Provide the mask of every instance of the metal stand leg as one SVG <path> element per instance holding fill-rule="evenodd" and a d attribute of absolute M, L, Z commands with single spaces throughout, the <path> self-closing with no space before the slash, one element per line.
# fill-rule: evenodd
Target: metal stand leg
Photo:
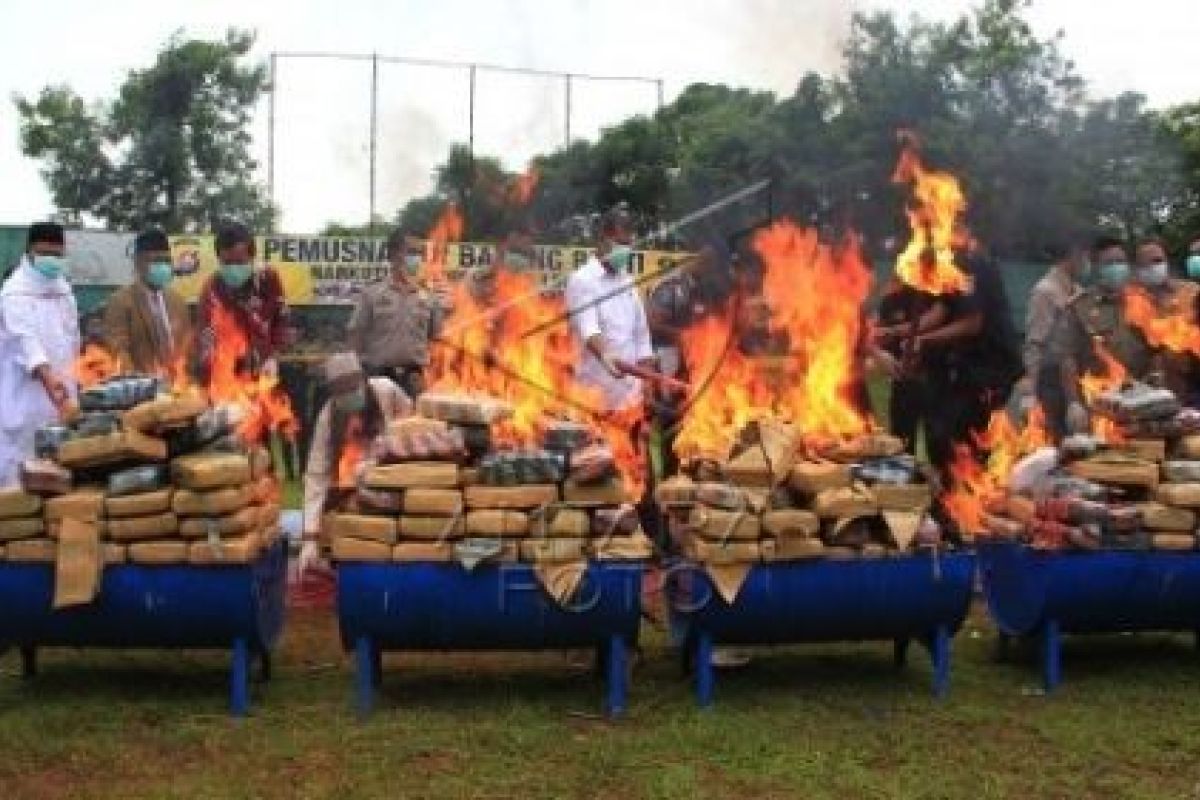
<path fill-rule="evenodd" d="M 931 652 L 934 676 L 933 681 L 934 696 L 940 699 L 945 697 L 948 692 L 950 679 L 951 641 L 949 632 L 945 626 L 939 626 L 935 631 L 931 639 Z"/>
<path fill-rule="evenodd" d="M 894 640 L 893 657 L 895 667 L 900 668 L 906 666 L 907 662 L 908 651 L 910 644 L 909 638 L 898 638 Z"/>
<path fill-rule="evenodd" d="M 1043 685 L 1046 694 L 1052 693 L 1057 687 L 1061 681 L 1061 632 L 1057 620 L 1049 620 L 1045 623 L 1042 633 Z"/>
<path fill-rule="evenodd" d="M 375 654 L 370 637 L 362 636 L 357 639 L 355 647 L 355 662 L 356 708 L 360 719 L 364 719 L 371 713 L 374 701 L 375 685 Z"/>
<path fill-rule="evenodd" d="M 238 637 L 233 643 L 230 698 L 231 712 L 234 716 L 243 717 L 248 713 L 249 703 L 249 679 L 250 663 L 249 647 L 245 638 Z"/>
<path fill-rule="evenodd" d="M 679 647 L 679 654 L 681 675 L 685 678 L 692 675 L 695 662 L 696 639 L 693 633 L 689 631 L 684 637 Z"/>
<path fill-rule="evenodd" d="M 1013 637 L 1002 632 L 998 634 L 995 653 L 995 659 L 999 662 L 1006 662 L 1010 660 Z"/>
<path fill-rule="evenodd" d="M 713 643 L 711 635 L 705 632 L 701 632 L 696 635 L 694 663 L 696 692 L 698 705 L 702 708 L 710 708 L 714 700 L 714 686 L 715 676 L 712 662 L 713 650 Z"/>
<path fill-rule="evenodd" d="M 383 672 L 382 648 L 378 646 L 372 647 L 372 669 L 373 687 L 377 691 L 381 688 Z"/>
<path fill-rule="evenodd" d="M 270 651 L 264 648 L 256 652 L 259 669 L 257 677 L 257 682 L 265 684 L 270 682 L 273 675 L 273 668 L 272 657 Z"/>
<path fill-rule="evenodd" d="M 609 718 L 616 718 L 622 716 L 626 710 L 627 696 L 628 670 L 625 638 L 619 635 L 612 635 L 609 640 L 606 649 L 606 669 L 607 675 L 606 698 L 606 713 Z"/>
<path fill-rule="evenodd" d="M 22 677 L 27 680 L 34 678 L 37 674 L 37 650 L 35 646 L 29 645 L 24 645 L 20 647 L 20 651 L 22 662 Z"/>

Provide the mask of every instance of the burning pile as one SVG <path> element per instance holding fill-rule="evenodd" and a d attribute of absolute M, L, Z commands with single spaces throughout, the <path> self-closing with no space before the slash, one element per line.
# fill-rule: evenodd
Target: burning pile
<path fill-rule="evenodd" d="M 1200 509 L 1200 412 L 1183 408 L 1172 391 L 1134 382 L 1095 394 L 1090 403 L 1094 429 L 1108 436 L 1082 435 L 1067 437 L 1060 447 L 1036 446 L 1036 437 L 1026 437 L 1025 446 L 1006 450 L 1021 459 L 993 459 L 986 471 L 962 458 L 955 470 L 955 485 L 945 501 L 962 531 L 1026 542 L 1037 548 L 1094 550 L 1102 548 L 1196 550 L 1196 509 Z"/>
<path fill-rule="evenodd" d="M 539 448 L 496 448 L 496 438 L 507 436 L 521 424 L 511 403 L 483 396 L 430 392 L 418 397 L 416 415 L 398 420 L 364 452 L 344 453 L 338 468 L 337 483 L 351 489 L 341 511 L 329 515 L 323 527 L 330 537 L 333 559 L 349 561 L 459 562 L 469 569 L 482 562 L 532 562 L 548 591 L 564 602 L 573 595 L 589 559 L 615 560 L 642 559 L 650 555 L 649 541 L 642 532 L 626 485 L 617 474 L 612 451 L 587 427 L 571 422 L 545 422 L 539 426 Z"/>
<path fill-rule="evenodd" d="M 90 602 L 95 597 L 102 565 L 129 562 L 149 564 L 234 564 L 251 562 L 279 537 L 280 493 L 267 448 L 249 445 L 242 433 L 250 416 L 240 405 L 213 405 L 198 391 L 182 390 L 172 394 L 160 379 L 134 376 L 109 379 L 81 392 L 80 413 L 69 425 L 47 426 L 36 433 L 37 458 L 22 465 L 23 489 L 0 493 L 0 555 L 10 561 L 57 562 L 56 606 Z"/>

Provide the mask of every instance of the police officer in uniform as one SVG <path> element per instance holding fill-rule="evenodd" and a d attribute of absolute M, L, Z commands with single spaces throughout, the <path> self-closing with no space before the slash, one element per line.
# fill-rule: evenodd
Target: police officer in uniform
<path fill-rule="evenodd" d="M 430 361 L 430 343 L 438 334 L 445 315 L 444 304 L 436 293 L 418 283 L 416 275 L 423 261 L 422 244 L 397 228 L 387 239 L 390 278 L 365 290 L 349 321 L 350 342 L 370 376 L 390 377 L 411 397 L 416 398 L 425 389 L 425 369 Z"/>

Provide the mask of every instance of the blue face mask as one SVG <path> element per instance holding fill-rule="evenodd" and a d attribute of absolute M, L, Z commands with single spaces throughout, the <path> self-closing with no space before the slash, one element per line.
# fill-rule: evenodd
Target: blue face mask
<path fill-rule="evenodd" d="M 1128 281 L 1130 272 L 1130 268 L 1128 264 L 1123 262 L 1112 263 L 1099 265 L 1097 272 L 1098 282 L 1100 286 L 1110 289 L 1118 289 L 1124 286 Z"/>
<path fill-rule="evenodd" d="M 148 269 L 146 276 L 146 282 L 150 287 L 160 290 L 166 287 L 174 279 L 174 271 L 171 262 L 159 261 L 151 264 Z"/>
<path fill-rule="evenodd" d="M 66 260 L 63 256 L 38 254 L 31 256 L 31 264 L 34 270 L 38 272 L 42 277 L 52 280 L 62 277 L 66 268 Z"/>
<path fill-rule="evenodd" d="M 1186 269 L 1189 277 L 1195 279 L 1200 278 L 1200 253 L 1189 255 L 1186 264 Z"/>
<path fill-rule="evenodd" d="M 244 263 L 233 263 L 229 264 L 222 264 L 220 268 L 220 276 L 222 281 L 231 289 L 240 289 L 248 282 L 252 274 L 252 268 L 250 264 Z"/>
<path fill-rule="evenodd" d="M 632 260 L 633 250 L 631 246 L 620 244 L 614 246 L 610 251 L 604 260 L 615 270 L 621 272 L 627 270 Z"/>

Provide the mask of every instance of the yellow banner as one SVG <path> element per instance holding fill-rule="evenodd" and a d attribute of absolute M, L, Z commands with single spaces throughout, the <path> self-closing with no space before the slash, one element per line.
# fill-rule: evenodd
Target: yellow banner
<path fill-rule="evenodd" d="M 294 304 L 345 304 L 354 302 L 362 288 L 387 276 L 386 250 L 383 238 L 275 236 L 257 237 L 257 258 L 280 273 L 288 302 Z M 170 239 L 176 277 L 173 286 L 189 301 L 196 300 L 209 276 L 216 270 L 217 262 L 212 235 L 172 235 Z M 540 273 L 543 286 L 558 287 L 572 271 L 587 261 L 595 248 L 573 246 L 535 245 L 536 270 Z M 447 248 L 447 272 L 450 279 L 457 279 L 471 267 L 491 264 L 496 256 L 497 245 L 489 243 L 452 243 Z M 657 251 L 634 251 L 632 274 L 639 276 L 668 270 L 690 254 L 683 252 Z M 642 285 L 644 291 L 656 281 L 649 280 Z"/>

